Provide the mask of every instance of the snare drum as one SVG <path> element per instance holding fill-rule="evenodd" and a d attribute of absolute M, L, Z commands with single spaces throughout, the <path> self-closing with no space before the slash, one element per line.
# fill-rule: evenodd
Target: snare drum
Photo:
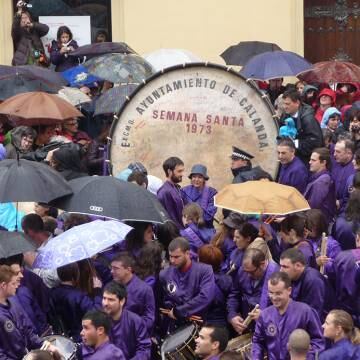
<path fill-rule="evenodd" d="M 59 335 L 50 335 L 52 336 L 48 336 L 41 338 L 45 341 L 49 342 L 56 347 L 57 347 L 61 355 L 61 359 L 64 360 L 75 360 L 76 358 L 76 353 L 77 347 L 75 343 L 67 337 Z"/>
<path fill-rule="evenodd" d="M 32 360 L 40 358 L 43 359 L 53 359 L 52 355 L 47 351 L 43 350 L 35 350 L 31 351 L 26 355 L 23 358 L 23 360 Z"/>
<path fill-rule="evenodd" d="M 195 325 L 188 325 L 190 326 L 183 327 L 177 330 L 166 338 L 161 347 L 161 353 L 162 359 L 173 360 L 193 360 L 197 358 L 195 354 L 195 340 L 198 335 L 198 327 Z"/>

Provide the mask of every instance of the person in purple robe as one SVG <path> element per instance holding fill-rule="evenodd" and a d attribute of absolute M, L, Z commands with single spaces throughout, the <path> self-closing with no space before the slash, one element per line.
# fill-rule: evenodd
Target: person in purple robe
<path fill-rule="evenodd" d="M 111 329 L 111 317 L 103 311 L 93 310 L 85 314 L 82 320 L 82 329 L 81 334 L 82 342 L 81 351 L 83 360 L 126 360 L 126 359 L 123 353 L 120 349 L 110 342 L 109 336 Z"/>
<path fill-rule="evenodd" d="M 308 233 L 306 237 L 312 243 L 316 257 L 316 260 L 318 267 L 324 265 L 324 272 L 329 276 L 334 276 L 333 264 L 336 257 L 341 251 L 341 247 L 339 243 L 331 236 L 326 236 L 327 238 L 326 254 L 321 256 L 321 251 L 322 235 L 325 234 L 326 235 L 328 231 L 328 224 L 324 215 L 321 210 L 315 209 L 311 209 L 306 212 L 306 220 L 305 227 Z"/>
<path fill-rule="evenodd" d="M 242 266 L 238 271 L 234 279 L 232 288 L 227 301 L 228 320 L 236 332 L 240 334 L 245 330 L 244 320 L 250 312 L 254 309 L 256 305 L 260 305 L 260 311 L 264 309 L 270 305 L 270 301 L 268 297 L 268 280 L 272 273 L 278 271 L 279 267 L 275 262 L 267 260 L 265 255 L 261 250 L 252 248 L 245 251 L 243 259 Z"/>
<path fill-rule="evenodd" d="M 246 217 L 237 213 L 230 213 L 223 221 L 222 225 L 216 233 L 211 241 L 211 243 L 219 248 L 223 252 L 224 258 L 223 263 L 221 267 L 221 272 L 228 273 L 230 270 L 235 271 L 234 265 L 231 269 L 230 257 L 233 252 L 237 247 L 233 239 L 235 229 L 238 229 L 246 221 Z"/>
<path fill-rule="evenodd" d="M 304 193 L 304 196 L 312 209 L 320 209 L 326 217 L 328 222 L 332 221 L 336 212 L 335 184 L 330 173 L 331 163 L 329 150 L 326 148 L 317 148 L 312 152 L 309 163 L 311 175 L 307 186 Z"/>
<path fill-rule="evenodd" d="M 208 360 L 219 360 L 219 357 L 226 348 L 228 343 L 229 337 L 228 330 L 224 327 L 213 325 L 207 323 L 203 325 L 200 331 L 198 336 L 195 340 L 196 345 L 195 349 L 195 353 L 199 359 Z"/>
<path fill-rule="evenodd" d="M 123 352 L 125 359 L 130 360 L 150 360 L 151 356 L 151 341 L 146 329 L 146 326 L 140 317 L 134 313 L 125 309 L 124 307 L 126 300 L 126 288 L 122 285 L 113 281 L 104 286 L 103 298 L 102 303 L 104 311 L 112 318 L 113 322 L 109 337 L 111 342 Z"/>
<path fill-rule="evenodd" d="M 342 310 L 332 310 L 327 316 L 323 325 L 324 333 L 324 337 L 332 341 L 332 347 L 322 352 L 319 357 L 319 360 L 351 360 L 360 359 L 360 333 L 359 329 L 355 328 L 351 315 Z"/>
<path fill-rule="evenodd" d="M 215 278 L 215 293 L 214 298 L 208 310 L 207 320 L 206 320 L 208 324 L 212 324 L 224 326 L 227 326 L 227 319 L 226 302 L 232 286 L 232 279 L 230 275 L 220 273 L 221 266 L 223 259 L 223 255 L 220 249 L 213 245 L 205 245 L 199 249 L 198 253 L 199 257 L 199 262 L 210 265 L 212 266 Z"/>
<path fill-rule="evenodd" d="M 189 203 L 184 207 L 183 212 L 183 223 L 186 229 L 180 230 L 180 235 L 188 240 L 190 244 L 190 248 L 192 252 L 197 253 L 199 248 L 204 245 L 209 243 L 215 234 L 214 228 L 206 227 L 203 216 L 203 210 L 198 204 L 194 203 Z"/>
<path fill-rule="evenodd" d="M 28 350 L 38 349 L 42 346 L 43 340 L 35 333 L 28 317 L 14 295 L 19 284 L 17 277 L 8 265 L 0 265 L 0 326 L 1 330 L 0 343 L 0 358 L 5 360 L 15 360 L 22 359 Z M 58 352 L 57 348 L 50 344 L 48 351 L 59 353 Z"/>
<path fill-rule="evenodd" d="M 50 294 L 53 314 L 60 318 L 60 322 L 64 332 L 76 341 L 80 341 L 81 323 L 81 319 L 87 311 L 101 308 L 102 296 L 101 282 L 96 282 L 95 291 L 95 297 L 93 298 L 83 291 L 78 288 L 79 270 L 77 263 L 72 263 L 67 265 L 57 268 L 58 275 L 61 282 L 60 285 L 51 289 Z"/>
<path fill-rule="evenodd" d="M 347 182 L 349 177 L 355 173 L 353 162 L 352 163 L 354 152 L 354 144 L 351 140 L 343 138 L 339 138 L 335 146 L 333 166 L 332 165 L 331 175 L 335 183 L 336 197 L 338 204 L 338 211 L 339 213 L 343 212 L 345 207 L 348 194 Z"/>
<path fill-rule="evenodd" d="M 306 266 L 306 259 L 302 252 L 298 249 L 288 249 L 283 252 L 280 258 L 280 269 L 288 275 L 292 282 L 292 292 L 291 296 L 293 300 L 306 303 L 314 309 L 318 314 L 320 319 L 324 319 L 324 309 L 326 300 L 329 300 L 326 298 L 327 288 L 325 280 L 318 270 Z"/>
<path fill-rule="evenodd" d="M 206 181 L 210 179 L 209 178 L 206 166 L 201 164 L 197 164 L 192 167 L 189 177 L 191 181 L 191 185 L 186 186 L 181 189 L 183 200 L 185 205 L 189 203 L 196 203 L 200 206 L 203 211 L 203 215 L 205 223 L 208 227 L 213 227 L 213 222 L 215 214 L 217 209 L 214 205 L 214 197 L 217 193 L 216 189 L 206 185 Z"/>
<path fill-rule="evenodd" d="M 152 288 L 137 276 L 134 274 L 135 260 L 126 253 L 121 253 L 114 257 L 111 263 L 111 271 L 114 281 L 121 284 L 126 287 L 127 293 L 127 299 L 124 308 L 136 314 L 142 318 L 149 334 L 151 334 L 153 329 L 155 318 L 155 300 Z"/>
<path fill-rule="evenodd" d="M 291 138 L 281 138 L 278 142 L 277 150 L 278 152 L 278 159 L 281 165 L 279 174 L 278 183 L 294 187 L 301 193 L 304 192 L 307 184 L 309 173 L 308 175 L 308 170 L 303 162 L 295 155 L 296 149 L 295 145 Z"/>
<path fill-rule="evenodd" d="M 179 229 L 183 229 L 184 227 L 182 221 L 182 212 L 184 204 L 181 194 L 179 183 L 182 181 L 182 177 L 184 172 L 184 164 L 182 160 L 177 157 L 171 157 L 164 161 L 163 165 L 163 169 L 165 173 L 166 177 L 166 181 L 164 183 L 159 189 L 157 193 L 157 197 L 166 210 L 171 220 L 175 222 Z"/>
<path fill-rule="evenodd" d="M 215 292 L 215 282 L 213 270 L 209 265 L 192 261 L 190 255 L 190 244 L 185 238 L 179 237 L 169 243 L 170 266 L 160 272 L 159 278 L 162 296 L 162 313 L 169 319 L 174 321 L 172 322 L 163 321 L 165 326 L 178 325 L 185 322 L 190 316 L 198 316 L 206 319 L 208 309 L 214 298 Z"/>
<path fill-rule="evenodd" d="M 280 235 L 282 240 L 288 248 L 293 248 L 298 249 L 302 252 L 305 257 L 307 265 L 315 268 L 317 267 L 315 254 L 313 246 L 309 240 L 305 239 L 305 223 L 306 219 L 304 216 L 297 214 L 291 214 L 286 217 L 280 224 Z"/>
<path fill-rule="evenodd" d="M 15 255 L 8 258 L 4 258 L 0 259 L 0 265 L 8 265 L 16 276 L 19 285 L 16 292 L 15 296 L 21 305 L 20 305 L 24 310 L 30 321 L 36 334 L 40 336 L 50 330 L 49 323 L 48 325 L 46 314 L 41 308 L 36 298 L 31 290 L 23 284 L 24 277 L 23 272 L 24 269 L 22 268 L 23 254 L 18 254 L 20 255 Z M 35 290 L 41 291 L 41 289 L 37 289 Z M 38 275 L 32 274 L 36 277 Z M 42 282 L 40 278 L 38 279 Z"/>
<path fill-rule="evenodd" d="M 360 287 L 359 278 L 360 256 L 360 240 L 358 246 L 358 248 L 350 250 L 343 251 L 339 253 L 335 260 L 334 266 L 336 283 L 336 289 L 335 287 L 336 294 L 337 308 L 347 311 L 352 317 L 357 327 L 360 327 Z"/>
<path fill-rule="evenodd" d="M 315 360 L 316 354 L 324 349 L 324 341 L 322 337 L 321 323 L 316 311 L 306 304 L 292 300 L 290 296 L 292 291 L 290 278 L 286 273 L 280 272 L 275 272 L 270 277 L 268 281 L 268 289 L 270 299 L 273 305 L 261 311 L 260 316 L 256 323 L 255 332 L 252 339 L 252 360 L 263 360 L 266 352 L 269 360 L 288 360 L 289 358 L 287 347 L 290 335 L 295 329 L 300 328 L 308 332 L 311 339 L 311 347 L 308 356 L 308 360 Z"/>

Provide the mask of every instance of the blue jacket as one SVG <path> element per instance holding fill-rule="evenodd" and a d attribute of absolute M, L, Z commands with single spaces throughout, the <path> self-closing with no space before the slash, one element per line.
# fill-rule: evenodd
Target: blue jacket
<path fill-rule="evenodd" d="M 354 345 L 347 339 L 342 339 L 337 342 L 329 349 L 322 352 L 319 356 L 319 360 L 356 360 L 360 359 L 360 347 Z"/>

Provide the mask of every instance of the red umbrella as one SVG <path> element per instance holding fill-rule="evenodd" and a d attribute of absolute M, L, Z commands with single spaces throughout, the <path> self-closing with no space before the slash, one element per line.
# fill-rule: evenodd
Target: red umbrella
<path fill-rule="evenodd" d="M 360 82 L 360 67 L 354 64 L 349 62 L 344 62 L 335 60 L 333 61 L 329 61 L 319 62 L 315 64 L 313 69 L 302 73 L 297 77 L 309 83 L 345 83 Z"/>
<path fill-rule="evenodd" d="M 41 125 L 49 125 L 56 124 L 75 117 L 83 116 L 81 112 L 68 102 L 55 95 L 42 92 L 29 92 L 25 93 L 19 94 L 9 98 L 0 104 L 0 113 L 8 116 L 10 120 L 15 126 L 22 125 L 32 126 Z"/>

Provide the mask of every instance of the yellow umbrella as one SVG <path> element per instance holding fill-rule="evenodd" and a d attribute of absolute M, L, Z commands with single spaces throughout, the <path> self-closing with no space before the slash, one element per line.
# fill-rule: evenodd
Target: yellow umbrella
<path fill-rule="evenodd" d="M 246 214 L 256 214 L 277 215 L 282 216 L 301 211 L 309 210 L 310 206 L 306 200 L 298 190 L 292 187 L 273 182 L 263 181 L 249 181 L 244 183 L 228 185 L 219 192 L 215 197 L 215 206 L 236 212 Z"/>

